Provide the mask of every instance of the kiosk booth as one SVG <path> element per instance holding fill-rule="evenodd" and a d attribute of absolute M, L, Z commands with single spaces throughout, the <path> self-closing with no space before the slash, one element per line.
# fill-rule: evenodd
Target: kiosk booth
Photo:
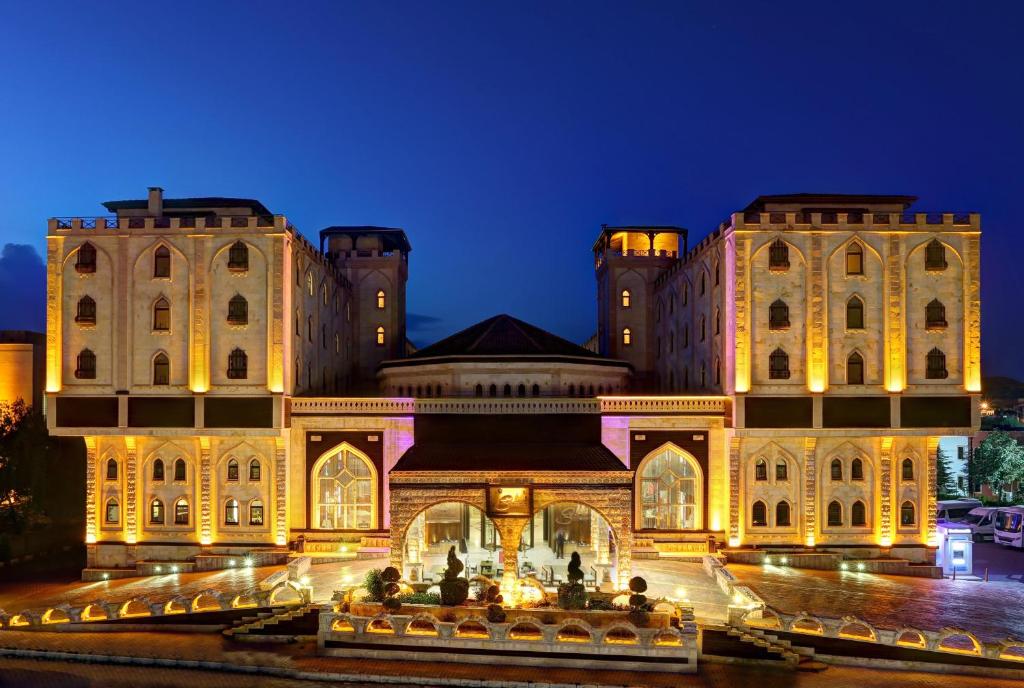
<path fill-rule="evenodd" d="M 937 530 L 939 541 L 936 556 L 936 565 L 942 567 L 943 575 L 971 575 L 973 571 L 973 534 L 971 530 L 958 524 L 949 522 L 950 523 L 938 523 Z"/>

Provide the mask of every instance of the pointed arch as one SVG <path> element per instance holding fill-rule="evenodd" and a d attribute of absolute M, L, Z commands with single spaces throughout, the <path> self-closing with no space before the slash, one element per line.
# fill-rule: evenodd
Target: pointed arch
<path fill-rule="evenodd" d="M 152 314 L 152 330 L 156 332 L 166 332 L 171 330 L 171 307 L 169 299 L 165 296 L 161 294 L 153 301 L 151 310 Z"/>
<path fill-rule="evenodd" d="M 751 266 L 758 257 L 764 252 L 768 252 L 769 269 L 778 271 L 789 270 L 795 256 L 800 267 L 806 265 L 806 259 L 802 250 L 794 244 L 788 241 L 780 234 L 776 234 L 765 239 L 751 252 L 750 261 Z M 780 260 L 778 267 L 772 267 L 772 250 L 777 251 L 777 256 Z M 783 255 L 781 248 L 785 248 L 785 267 L 782 267 L 781 259 Z"/>
<path fill-rule="evenodd" d="M 864 366 L 864 358 L 858 351 L 854 350 L 847 358 L 846 369 L 846 380 L 847 384 L 863 385 L 865 383 Z"/>
<path fill-rule="evenodd" d="M 905 268 L 909 270 L 914 260 L 918 260 L 925 261 L 925 257 L 917 257 L 918 252 L 926 252 L 929 245 L 934 242 L 940 244 L 944 250 L 944 256 L 947 260 L 947 268 L 950 267 L 948 263 L 948 258 L 951 254 L 956 260 L 957 264 L 952 267 L 962 268 L 964 264 L 963 257 L 959 251 L 950 244 L 944 241 L 937 235 L 933 235 L 930 237 L 924 238 L 908 249 L 905 261 Z"/>
<path fill-rule="evenodd" d="M 329 530 L 338 529 L 372 530 L 377 528 L 379 477 L 378 472 L 372 461 L 364 452 L 347 442 L 341 442 L 322 453 L 314 463 L 309 475 L 312 528 Z M 349 480 L 344 486 L 340 486 L 339 475 Z M 363 517 L 367 517 L 365 525 L 361 525 Z M 352 489 L 348 488 L 355 483 L 360 483 Z"/>
<path fill-rule="evenodd" d="M 863 299 L 857 294 L 852 294 L 846 302 L 846 330 L 861 330 L 865 329 L 865 307 Z"/>
<path fill-rule="evenodd" d="M 153 251 L 153 278 L 171 278 L 171 253 L 166 244 L 161 243 Z"/>
<path fill-rule="evenodd" d="M 161 350 L 154 354 L 151 359 L 152 381 L 152 385 L 157 386 L 165 386 L 170 384 L 170 360 L 166 352 Z"/>
<path fill-rule="evenodd" d="M 705 519 L 704 508 L 705 476 L 698 460 L 693 455 L 672 442 L 666 442 L 647 454 L 637 465 L 634 480 L 634 493 L 640 496 L 634 500 L 635 511 L 634 518 L 638 528 L 664 530 L 699 530 L 704 527 Z"/>

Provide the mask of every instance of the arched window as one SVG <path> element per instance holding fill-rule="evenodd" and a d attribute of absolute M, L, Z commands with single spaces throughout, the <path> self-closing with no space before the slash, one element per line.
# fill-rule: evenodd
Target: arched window
<path fill-rule="evenodd" d="M 631 296 L 629 290 L 623 290 L 621 294 L 621 302 L 623 308 L 629 308 L 631 305 Z"/>
<path fill-rule="evenodd" d="M 503 396 L 506 397 L 511 397 L 512 395 L 512 389 L 511 385 L 506 383 L 503 388 Z"/>
<path fill-rule="evenodd" d="M 914 464 L 913 460 L 909 458 L 905 458 L 902 462 L 901 467 L 901 478 L 905 481 L 910 481 L 914 480 Z"/>
<path fill-rule="evenodd" d="M 115 498 L 109 498 L 105 504 L 105 522 L 109 524 L 117 524 L 119 521 L 119 501 Z"/>
<path fill-rule="evenodd" d="M 322 286 L 321 292 L 322 294 L 322 302 L 325 307 L 329 304 L 329 290 L 326 281 Z"/>
<path fill-rule="evenodd" d="M 682 376 L 682 383 L 683 389 L 689 389 L 688 367 L 684 366 Z"/>
<path fill-rule="evenodd" d="M 90 296 L 86 295 L 78 300 L 75 321 L 80 324 L 89 324 L 94 325 L 96 322 L 96 303 Z"/>
<path fill-rule="evenodd" d="M 769 248 L 769 266 L 770 270 L 781 271 L 786 271 L 790 268 L 788 245 L 780 238 L 773 241 Z"/>
<path fill-rule="evenodd" d="M 175 525 L 189 525 L 189 504 L 187 500 L 183 498 L 179 498 L 174 505 L 174 521 Z"/>
<path fill-rule="evenodd" d="M 689 457 L 669 446 L 642 462 L 640 469 L 640 506 L 642 527 L 646 529 L 665 529 L 670 530 L 693 529 L 700 527 L 701 486 L 699 469 Z"/>
<path fill-rule="evenodd" d="M 118 466 L 117 461 L 113 458 L 109 458 L 106 464 L 106 480 L 118 480 Z"/>
<path fill-rule="evenodd" d="M 89 349 L 84 349 L 77 355 L 76 364 L 75 377 L 79 379 L 95 379 L 96 375 L 96 358 L 94 353 Z"/>
<path fill-rule="evenodd" d="M 830 467 L 830 476 L 832 481 L 843 481 L 843 471 L 842 462 L 838 457 L 832 460 Z"/>
<path fill-rule="evenodd" d="M 165 480 L 165 466 L 163 461 L 159 458 L 154 460 L 152 471 L 152 481 L 161 482 Z"/>
<path fill-rule="evenodd" d="M 238 348 L 234 348 L 229 355 L 227 375 L 228 379 L 247 379 L 247 355 L 244 350 Z"/>
<path fill-rule="evenodd" d="M 915 506 L 911 501 L 906 501 L 902 503 L 900 510 L 900 527 L 914 526 L 916 523 L 916 511 Z"/>
<path fill-rule="evenodd" d="M 335 351 L 336 353 L 340 353 L 340 337 L 338 333 L 334 333 L 334 345 Z"/>
<path fill-rule="evenodd" d="M 682 286 L 681 301 L 682 305 L 684 306 L 688 305 L 688 294 L 689 290 L 688 286 L 688 282 L 684 282 Z M 674 300 L 671 300 L 669 306 L 670 304 L 670 313 L 674 312 Z"/>
<path fill-rule="evenodd" d="M 720 359 L 716 359 L 715 363 L 714 374 L 714 384 L 717 386 L 721 385 L 721 370 Z"/>
<path fill-rule="evenodd" d="M 864 305 L 862 300 L 858 296 L 854 296 L 849 299 L 846 308 L 846 328 L 849 330 L 857 330 L 864 329 Z"/>
<path fill-rule="evenodd" d="M 155 331 L 170 331 L 170 307 L 169 303 L 165 298 L 161 297 L 154 303 L 153 312 L 152 329 Z"/>
<path fill-rule="evenodd" d="M 385 330 L 383 326 L 378 326 L 376 329 L 376 344 L 379 346 L 383 346 L 385 343 Z"/>
<path fill-rule="evenodd" d="M 858 481 L 864 480 L 863 461 L 859 458 L 854 458 L 851 463 L 851 479 Z"/>
<path fill-rule="evenodd" d="M 534 383 L 532 387 L 532 396 L 536 397 L 540 395 L 540 388 L 539 384 Z"/>
<path fill-rule="evenodd" d="M 945 308 L 943 304 L 938 299 L 934 299 L 926 305 L 926 329 L 942 329 L 947 327 Z"/>
<path fill-rule="evenodd" d="M 719 287 L 720 283 L 720 264 L 716 261 L 714 265 L 714 285 Z"/>
<path fill-rule="evenodd" d="M 238 462 L 235 458 L 228 459 L 227 468 L 227 481 L 236 482 L 239 480 L 239 467 Z"/>
<path fill-rule="evenodd" d="M 360 454 L 345 448 L 318 463 L 314 473 L 315 484 L 314 489 L 316 526 L 322 529 L 370 529 L 373 525 L 373 471 L 368 460 Z"/>
<path fill-rule="evenodd" d="M 946 369 L 946 358 L 944 353 L 937 348 L 933 348 L 927 355 L 926 362 L 926 379 L 944 379 L 948 377 L 948 373 Z"/>
<path fill-rule="evenodd" d="M 79 249 L 76 255 L 76 259 L 75 268 L 78 273 L 86 274 L 87 273 L 96 273 L 97 255 L 95 247 L 90 242 L 85 242 Z"/>
<path fill-rule="evenodd" d="M 788 481 L 788 463 L 783 459 L 780 458 L 776 460 L 776 475 L 775 477 L 777 482 L 784 482 Z"/>
<path fill-rule="evenodd" d="M 261 479 L 261 464 L 259 460 L 255 458 L 250 460 L 249 469 L 249 482 L 259 482 Z"/>
<path fill-rule="evenodd" d="M 788 354 L 782 348 L 777 348 L 769 355 L 769 379 L 789 379 L 790 375 Z"/>
<path fill-rule="evenodd" d="M 701 296 L 705 295 L 706 291 L 706 274 L 702 271 L 700 276 L 699 289 L 699 295 Z"/>
<path fill-rule="evenodd" d="M 161 352 L 156 355 L 153 360 L 153 385 L 169 385 L 169 360 L 166 354 Z"/>
<path fill-rule="evenodd" d="M 842 511 L 842 505 L 837 501 L 833 500 L 828 504 L 827 511 L 827 525 L 835 527 L 836 526 L 843 526 Z"/>
<path fill-rule="evenodd" d="M 327 349 L 328 345 L 328 335 L 326 323 L 321 326 L 321 341 L 323 349 Z"/>
<path fill-rule="evenodd" d="M 860 385 L 864 384 L 864 362 L 862 356 L 856 352 L 852 352 L 847 359 L 847 384 L 853 384 Z"/>
<path fill-rule="evenodd" d="M 264 525 L 264 508 L 261 500 L 256 499 L 249 503 L 249 526 L 260 526 Z"/>
<path fill-rule="evenodd" d="M 699 340 L 703 343 L 706 339 L 706 317 L 702 314 L 699 321 Z"/>
<path fill-rule="evenodd" d="M 866 510 L 864 502 L 858 500 L 853 503 L 851 510 L 851 525 L 857 527 L 862 527 L 867 525 L 866 516 Z"/>
<path fill-rule="evenodd" d="M 716 307 L 714 315 L 714 334 L 719 336 L 720 332 L 720 310 Z"/>
<path fill-rule="evenodd" d="M 242 272 L 247 271 L 249 266 L 249 250 L 245 243 L 240 240 L 234 243 L 229 249 L 228 254 L 228 270 Z"/>
<path fill-rule="evenodd" d="M 386 304 L 385 296 L 385 292 L 382 290 L 378 290 L 376 294 L 376 299 L 377 307 L 380 311 L 384 309 Z"/>
<path fill-rule="evenodd" d="M 781 501 L 776 504 L 775 523 L 775 527 L 787 527 L 791 526 L 791 511 L 789 503 L 785 501 Z"/>
<path fill-rule="evenodd" d="M 158 499 L 153 499 L 150 504 L 150 524 L 164 524 L 165 520 L 164 509 L 164 505 L 162 501 Z"/>
<path fill-rule="evenodd" d="M 760 457 L 755 464 L 755 481 L 768 481 L 768 468 L 767 461 Z"/>
<path fill-rule="evenodd" d="M 674 351 L 675 334 L 674 331 L 669 331 L 669 344 L 668 349 L 669 353 L 673 353 Z M 660 353 L 660 336 L 658 342 L 659 344 L 658 348 Z"/>
<path fill-rule="evenodd" d="M 174 481 L 185 481 L 187 478 L 186 462 L 181 458 L 177 458 L 174 463 Z"/>
<path fill-rule="evenodd" d="M 704 388 L 707 386 L 706 381 L 706 365 L 703 361 L 700 366 L 699 373 L 699 383 L 700 388 Z"/>
<path fill-rule="evenodd" d="M 496 397 L 497 395 L 497 388 L 496 384 L 491 384 L 489 387 L 489 396 L 492 397 Z M 570 389 L 571 391 L 571 387 L 570 385 Z"/>
<path fill-rule="evenodd" d="M 309 297 L 314 295 L 314 291 L 313 276 L 311 271 L 307 271 L 306 275 L 307 289 Z"/>
<path fill-rule="evenodd" d="M 312 336 L 313 328 L 313 319 L 312 315 L 307 317 L 307 340 L 311 343 L 313 340 Z"/>
<path fill-rule="evenodd" d="M 632 344 L 632 339 L 631 332 L 630 328 L 624 328 L 622 331 L 622 341 L 623 345 L 627 345 L 627 346 Z"/>
<path fill-rule="evenodd" d="M 224 510 L 224 525 L 233 526 L 237 526 L 239 523 L 239 504 L 237 500 L 233 498 L 229 498 L 225 503 Z"/>
<path fill-rule="evenodd" d="M 769 329 L 774 330 L 781 330 L 790 328 L 789 312 L 788 305 L 780 299 L 776 299 L 769 307 Z"/>
<path fill-rule="evenodd" d="M 245 325 L 248 321 L 248 304 L 246 299 L 238 293 L 229 300 L 227 320 L 229 324 L 236 325 Z"/>
<path fill-rule="evenodd" d="M 946 269 L 947 265 L 945 254 L 945 248 L 943 244 L 937 240 L 933 240 L 926 246 L 925 253 L 925 264 L 926 270 L 933 271 L 941 271 Z"/>
<path fill-rule="evenodd" d="M 478 397 L 482 397 L 483 395 L 483 388 L 482 384 L 476 384 L 475 389 L 475 396 Z"/>
<path fill-rule="evenodd" d="M 863 248 L 858 242 L 854 241 L 849 244 L 846 250 L 846 271 L 847 275 L 864 275 L 864 255 Z"/>
<path fill-rule="evenodd" d="M 526 395 L 526 388 L 525 384 L 521 383 L 520 383 L 517 388 L 517 396 L 521 397 L 525 397 Z"/>
<path fill-rule="evenodd" d="M 682 342 L 682 347 L 687 348 L 689 344 L 689 327 L 688 323 L 683 325 Z"/>
<path fill-rule="evenodd" d="M 766 504 L 762 501 L 758 500 L 753 503 L 751 511 L 751 525 L 754 527 L 765 527 L 768 525 Z"/>
<path fill-rule="evenodd" d="M 154 269 L 153 274 L 154 278 L 169 278 L 171 275 L 171 259 L 169 249 L 165 246 L 158 246 L 154 252 Z"/>
<path fill-rule="evenodd" d="M 571 396 L 575 396 L 575 384 L 571 383 L 570 384 L 568 388 L 568 395 Z"/>
<path fill-rule="evenodd" d="M 442 386 L 438 383 L 435 387 L 435 396 L 440 397 L 442 396 Z"/>

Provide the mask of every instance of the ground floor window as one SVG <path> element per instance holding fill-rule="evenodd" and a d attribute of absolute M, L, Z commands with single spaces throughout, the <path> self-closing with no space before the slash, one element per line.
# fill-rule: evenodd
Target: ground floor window
<path fill-rule="evenodd" d="M 374 471 L 368 458 L 348 447 L 319 460 L 313 471 L 314 526 L 321 529 L 369 529 L 373 527 L 374 489 Z"/>
<path fill-rule="evenodd" d="M 694 529 L 699 527 L 700 472 L 693 458 L 673 448 L 666 448 L 643 462 L 640 472 L 641 512 L 642 527 L 646 529 L 667 529 L 671 530 Z"/>

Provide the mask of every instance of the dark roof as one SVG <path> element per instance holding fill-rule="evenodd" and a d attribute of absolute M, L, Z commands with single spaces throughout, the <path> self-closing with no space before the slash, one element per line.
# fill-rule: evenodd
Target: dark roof
<path fill-rule="evenodd" d="M 840 204 L 844 205 L 855 204 L 871 205 L 876 204 L 902 204 L 905 209 L 917 201 L 917 197 L 904 195 L 838 194 L 798 193 L 796 194 L 766 195 L 759 196 L 744 209 L 744 211 L 755 212 L 764 210 L 767 203 L 800 203 L 816 207 L 827 207 L 834 204 Z"/>
<path fill-rule="evenodd" d="M 567 340 L 521 320 L 505 314 L 501 314 L 482 321 L 414 353 L 411 358 L 424 358 L 462 356 L 560 356 L 600 358 L 597 354 Z"/>
<path fill-rule="evenodd" d="M 392 471 L 471 471 L 488 470 L 511 471 L 627 471 L 626 467 L 601 441 L 600 417 L 596 415 L 564 414 L 536 415 L 497 415 L 425 414 L 416 416 L 416 442 L 399 460 Z"/>
<path fill-rule="evenodd" d="M 370 234 L 381 236 L 384 240 L 385 250 L 391 250 L 396 248 L 406 253 L 411 252 L 411 245 L 403 229 L 388 227 L 364 225 L 360 226 L 331 226 L 320 230 L 321 249 L 322 251 L 326 237 L 332 234 L 340 234 L 354 236 Z"/>
<path fill-rule="evenodd" d="M 272 215 L 271 211 L 266 208 L 260 201 L 252 199 L 221 197 L 197 197 L 193 198 L 163 199 L 162 203 L 165 210 L 176 210 L 244 207 L 250 209 L 255 215 Z M 149 204 L 147 199 L 106 201 L 102 204 L 110 211 L 147 209 Z"/>

